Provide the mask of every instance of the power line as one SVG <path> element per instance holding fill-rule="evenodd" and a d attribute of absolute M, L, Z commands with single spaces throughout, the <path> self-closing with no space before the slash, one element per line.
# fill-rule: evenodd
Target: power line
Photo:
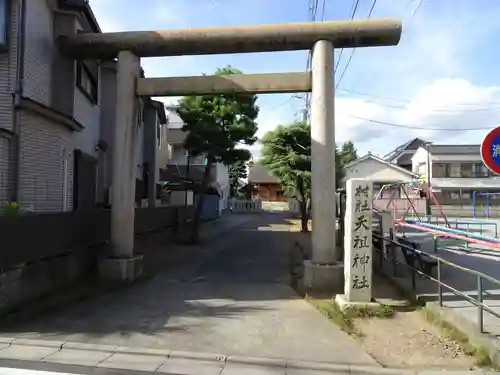
<path fill-rule="evenodd" d="M 356 48 L 353 48 L 351 52 L 348 60 L 347 63 L 344 68 L 336 85 L 335 86 L 335 90 L 338 88 L 351 62 L 353 57 L 356 50 Z M 367 18 L 369 19 L 371 16 L 375 7 L 377 0 L 374 0 L 368 14 Z M 337 65 L 337 68 L 339 63 L 340 63 L 340 59 L 342 54 L 343 49 L 342 48 Z M 335 73 L 337 69 L 334 70 Z M 353 19 L 353 18 L 354 17 L 350 18 Z M 354 11 L 355 12 L 356 8 Z"/>
<path fill-rule="evenodd" d="M 310 22 L 311 21 L 315 23 L 319 4 L 319 0 L 309 0 L 309 8 L 308 6 Z M 304 94 L 305 106 L 305 117 L 307 118 L 309 115 L 311 98 L 309 93 Z M 312 62 L 312 50 L 310 50 L 308 54 L 306 65 L 306 71 L 310 70 Z M 323 20 L 325 12 L 326 0 L 323 0 L 321 19 Z"/>
<path fill-rule="evenodd" d="M 487 130 L 491 130 L 493 127 L 485 127 L 463 128 L 437 128 L 417 126 L 397 124 L 381 121 L 376 120 L 362 117 L 339 111 L 338 112 L 349 117 L 369 122 L 383 125 L 392 127 L 410 129 L 424 130 L 441 131 L 466 131 Z"/>
<path fill-rule="evenodd" d="M 408 9 L 409 7 L 415 0 L 409 0 L 406 4 L 404 8 L 404 10 Z"/>
<path fill-rule="evenodd" d="M 352 5 L 353 3 L 350 14 L 350 19 L 353 20 L 359 5 L 359 0 L 353 0 Z M 334 71 L 334 75 L 338 70 L 338 68 L 343 54 L 344 48 L 341 48 L 337 62 Z"/>
<path fill-rule="evenodd" d="M 343 88 L 339 88 L 339 90 L 347 92 L 358 95 L 370 97 L 397 102 L 406 103 L 414 103 L 414 101 L 407 99 L 398 98 L 386 96 L 377 95 L 369 93 Z M 462 102 L 464 103 L 456 103 L 453 105 L 460 106 L 464 106 L 464 108 L 477 105 L 477 103 L 468 103 Z M 483 102 L 481 103 L 487 105 L 492 104 L 500 104 L 500 101 L 489 101 L 487 102 Z"/>
<path fill-rule="evenodd" d="M 414 11 L 412 15 L 410 20 L 412 20 L 416 17 L 415 16 L 419 10 L 421 6 L 422 5 L 424 0 L 420 0 L 420 1 Z"/>
<path fill-rule="evenodd" d="M 463 112 L 479 112 L 492 111 L 496 111 L 500 110 L 500 107 L 485 107 L 469 108 L 466 107 L 462 108 L 428 108 L 430 109 L 425 108 L 425 111 L 430 112 L 440 112 L 444 113 Z M 383 107 L 398 109 L 405 110 L 409 109 L 408 105 L 396 105 L 383 103 L 371 102 L 366 102 L 368 103 Z"/>
<path fill-rule="evenodd" d="M 322 5 L 321 17 L 321 21 L 324 21 L 325 12 L 326 8 L 326 0 L 323 0 Z"/>

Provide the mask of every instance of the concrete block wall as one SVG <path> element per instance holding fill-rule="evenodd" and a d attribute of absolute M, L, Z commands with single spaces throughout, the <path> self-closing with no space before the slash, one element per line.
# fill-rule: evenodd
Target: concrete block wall
<path fill-rule="evenodd" d="M 9 270 L 4 271 L 0 273 L 0 312 L 7 312 L 25 302 L 39 297 L 82 279 L 96 275 L 98 254 L 103 248 L 97 247 L 84 249 L 74 252 L 69 252 L 53 258 L 30 264 L 24 264 Z"/>
<path fill-rule="evenodd" d="M 43 215 L 29 215 L 24 222 L 15 218 L 0 219 L 0 233 L 4 243 L 0 250 L 0 313 L 11 311 L 22 304 L 82 280 L 96 277 L 99 257 L 105 255 L 108 250 L 106 240 L 109 236 L 109 211 L 98 211 L 90 213 L 62 213 Z M 135 235 L 145 235 L 150 232 L 164 230 L 168 239 L 184 238 L 190 229 L 185 225 L 192 217 L 194 208 L 181 209 L 160 208 L 156 209 L 138 209 L 136 212 Z M 21 242 L 22 250 L 15 253 L 8 253 L 16 250 L 16 239 L 23 235 Z M 58 236 L 62 230 L 66 231 L 65 236 Z M 40 224 L 37 220 L 43 220 L 46 216 L 45 222 Z"/>

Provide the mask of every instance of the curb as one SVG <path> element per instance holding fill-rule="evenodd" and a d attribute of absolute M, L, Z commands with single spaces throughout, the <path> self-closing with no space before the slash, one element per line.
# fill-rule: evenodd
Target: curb
<path fill-rule="evenodd" d="M 427 370 L 410 370 L 357 365 L 341 364 L 333 363 L 283 359 L 277 358 L 270 358 L 252 357 L 233 355 L 225 355 L 213 353 L 205 353 L 164 349 L 144 348 L 139 349 L 130 347 L 115 345 L 82 343 L 51 340 L 43 340 L 5 337 L 0 337 L 0 343 L 12 345 L 53 348 L 60 350 L 64 349 L 99 352 L 106 352 L 114 354 L 153 356 L 164 357 L 170 359 L 184 359 L 197 361 L 212 362 L 258 367 L 258 366 L 283 368 L 301 370 L 312 370 L 325 371 L 343 374 L 358 375 L 411 375 L 424 374 L 428 372 L 434 373 L 434 371 Z M 463 371 L 448 371 L 444 370 L 438 372 L 443 375 L 463 374 Z M 483 375 L 485 371 L 466 371 L 470 375 Z"/>

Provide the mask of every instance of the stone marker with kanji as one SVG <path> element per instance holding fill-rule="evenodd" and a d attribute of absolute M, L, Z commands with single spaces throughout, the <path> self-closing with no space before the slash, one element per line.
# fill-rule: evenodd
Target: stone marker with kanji
<path fill-rule="evenodd" d="M 378 306 L 372 299 L 372 260 L 373 256 L 372 233 L 373 201 L 373 182 L 365 179 L 358 178 L 348 179 L 346 186 L 345 236 L 344 241 L 344 274 L 345 278 L 344 293 L 336 296 L 335 300 L 342 309 L 353 305 L 370 306 Z"/>

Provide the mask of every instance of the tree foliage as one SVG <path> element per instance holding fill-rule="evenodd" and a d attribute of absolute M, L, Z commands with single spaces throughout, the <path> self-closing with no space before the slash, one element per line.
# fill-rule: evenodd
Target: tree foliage
<path fill-rule="evenodd" d="M 310 126 L 304 122 L 296 122 L 289 125 L 279 125 L 276 129 L 265 134 L 262 140 L 263 145 L 261 163 L 270 170 L 271 173 L 279 179 L 283 187 L 288 194 L 292 194 L 296 197 L 300 207 L 302 227 L 302 231 L 308 231 L 307 224 L 309 217 L 309 211 L 311 188 L 311 145 Z"/>
<path fill-rule="evenodd" d="M 216 95 L 192 96 L 183 98 L 179 101 L 178 112 L 184 123 L 183 130 L 188 132 L 183 146 L 194 156 L 203 154 L 206 158 L 205 172 L 202 183 L 202 192 L 199 198 L 193 221 L 193 231 L 191 239 L 195 243 L 198 239 L 198 231 L 199 221 L 204 200 L 204 193 L 209 182 L 210 171 L 214 163 L 222 163 L 228 166 L 242 160 L 246 161 L 251 157 L 248 150 L 236 147 L 242 144 L 252 145 L 257 140 L 255 136 L 257 129 L 256 119 L 260 110 L 256 104 L 257 97 L 252 94 L 220 94 Z M 235 74 L 243 74 L 240 71 L 229 66 L 218 70 L 214 74 L 221 76 Z"/>
<path fill-rule="evenodd" d="M 342 144 L 339 154 L 341 163 L 344 166 L 349 163 L 350 163 L 358 158 L 357 151 L 357 150 L 352 141 L 347 141 Z"/>
<path fill-rule="evenodd" d="M 259 161 L 270 170 L 272 174 L 279 178 L 284 189 L 291 195 L 295 196 L 299 204 L 301 216 L 302 231 L 308 231 L 307 223 L 309 218 L 311 193 L 311 147 L 310 126 L 304 122 L 296 122 L 288 125 L 280 125 L 274 130 L 267 133 L 262 140 L 263 147 L 262 152 L 262 159 Z M 341 180 L 344 175 L 344 166 L 357 158 L 357 152 L 353 142 L 349 141 L 344 143 L 341 147 L 336 147 L 335 156 L 336 186 L 340 188 Z"/>
<path fill-rule="evenodd" d="M 233 197 L 237 195 L 238 190 L 241 179 L 245 179 L 248 177 L 246 161 L 244 160 L 238 160 L 229 166 L 229 174 L 230 192 L 230 196 Z"/>
<path fill-rule="evenodd" d="M 357 150 L 352 141 L 345 141 L 341 146 L 336 148 L 336 187 L 339 188 L 341 187 L 341 181 L 345 174 L 345 166 L 358 158 Z"/>

